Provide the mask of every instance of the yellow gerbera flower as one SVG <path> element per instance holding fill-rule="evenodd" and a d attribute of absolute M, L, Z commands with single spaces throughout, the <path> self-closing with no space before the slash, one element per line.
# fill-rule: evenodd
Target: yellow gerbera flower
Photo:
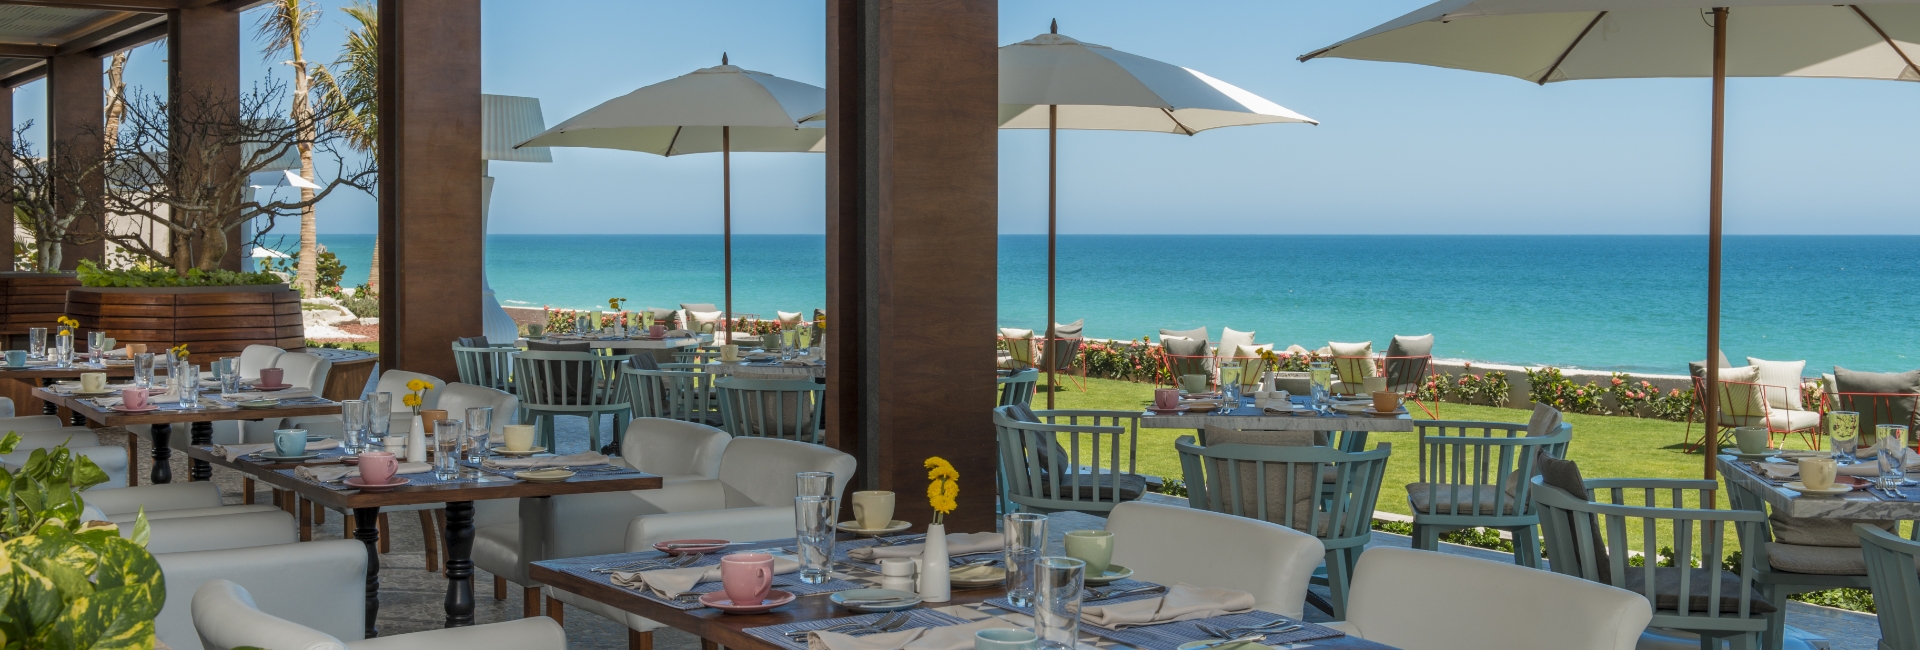
<path fill-rule="evenodd" d="M 402 397 L 403 406 L 410 407 L 417 407 L 421 405 L 421 397 L 416 394 L 408 394 Z"/>
<path fill-rule="evenodd" d="M 419 379 L 409 380 L 405 387 L 410 391 L 418 392 L 431 389 L 431 384 Z"/>

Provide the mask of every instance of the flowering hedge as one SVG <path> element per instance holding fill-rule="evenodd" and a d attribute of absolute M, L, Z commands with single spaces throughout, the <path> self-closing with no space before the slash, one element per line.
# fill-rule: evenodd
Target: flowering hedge
<path fill-rule="evenodd" d="M 1162 348 L 1152 344 L 1144 337 L 1133 341 L 1085 341 L 1081 347 L 1082 360 L 1087 376 L 1132 381 L 1158 383 L 1169 380 Z"/>
<path fill-rule="evenodd" d="M 1640 416 L 1643 412 L 1657 418 L 1678 421 L 1701 413 L 1697 397 L 1691 388 L 1662 391 L 1649 381 L 1632 379 L 1627 373 L 1613 373 L 1605 384 L 1595 381 L 1578 384 L 1567 378 L 1559 368 L 1548 367 L 1537 370 L 1526 370 L 1530 383 L 1529 400 L 1546 404 L 1567 412 L 1629 416 Z"/>
<path fill-rule="evenodd" d="M 1509 401 L 1511 387 L 1506 372 L 1492 371 L 1477 375 L 1471 373 L 1471 364 L 1464 366 L 1465 372 L 1457 378 L 1447 373 L 1433 373 L 1421 384 L 1416 387 L 1415 397 L 1424 402 L 1449 401 L 1496 406 L 1505 406 Z"/>

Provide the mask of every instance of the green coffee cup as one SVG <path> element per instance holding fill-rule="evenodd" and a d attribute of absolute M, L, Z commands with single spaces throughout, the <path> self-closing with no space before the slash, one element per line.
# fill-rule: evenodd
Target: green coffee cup
<path fill-rule="evenodd" d="M 1114 538 L 1111 532 L 1100 530 L 1080 530 L 1067 533 L 1064 538 L 1066 556 L 1083 561 L 1086 565 L 1085 575 L 1098 577 L 1106 573 L 1111 561 L 1114 544 Z"/>

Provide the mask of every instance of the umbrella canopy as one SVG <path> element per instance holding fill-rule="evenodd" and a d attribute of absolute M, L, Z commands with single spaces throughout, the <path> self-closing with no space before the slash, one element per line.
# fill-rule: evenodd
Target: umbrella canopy
<path fill-rule="evenodd" d="M 1706 367 L 1703 404 L 1708 422 L 1704 475 L 1714 479 L 1718 440 L 1718 378 L 1724 150 L 1725 78 L 1730 77 L 1827 77 L 1919 81 L 1920 0 L 1899 0 L 1847 5 L 1813 4 L 1797 0 L 1443 0 L 1330 46 L 1299 57 L 1303 61 L 1324 57 L 1415 63 L 1508 75 L 1542 84 L 1577 79 L 1711 77 L 1713 94 L 1708 216 L 1709 242 Z"/>

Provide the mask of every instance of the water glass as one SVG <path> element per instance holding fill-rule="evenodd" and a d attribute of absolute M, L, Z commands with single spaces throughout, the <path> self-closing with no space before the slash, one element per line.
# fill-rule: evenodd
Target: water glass
<path fill-rule="evenodd" d="M 341 400 L 344 445 L 348 454 L 358 454 L 365 450 L 365 437 L 368 420 L 367 403 L 361 400 Z M 226 382 L 223 377 L 223 391 Z"/>
<path fill-rule="evenodd" d="M 58 367 L 66 368 L 71 366 L 74 352 L 74 336 L 70 333 L 56 334 L 54 342 L 54 353 L 56 357 Z"/>
<path fill-rule="evenodd" d="M 228 367 L 218 377 L 222 399 L 229 401 L 239 400 L 239 394 L 242 389 L 242 379 L 237 370 L 237 363 L 225 363 Z"/>
<path fill-rule="evenodd" d="M 1857 459 L 1859 413 L 1850 411 L 1830 411 L 1827 415 L 1826 430 L 1831 446 L 1832 456 L 1836 463 L 1842 465 L 1853 464 Z"/>
<path fill-rule="evenodd" d="M 1311 403 L 1313 408 L 1322 415 L 1328 415 L 1331 409 L 1331 384 L 1332 370 L 1331 365 L 1325 362 L 1311 362 L 1309 366 L 1311 385 Z"/>
<path fill-rule="evenodd" d="M 1906 480 L 1904 466 L 1907 454 L 1912 453 L 1909 448 L 1908 427 L 1894 424 L 1879 424 L 1876 429 L 1876 436 L 1874 447 L 1880 467 L 1882 482 L 1884 487 L 1900 486 L 1904 487 L 1916 485 L 1914 481 Z"/>
<path fill-rule="evenodd" d="M 388 434 L 391 422 L 393 397 L 391 392 L 381 392 L 371 396 L 370 405 L 370 416 L 368 434 L 368 444 L 373 445 L 383 445 L 385 438 Z"/>
<path fill-rule="evenodd" d="M 48 328 L 42 327 L 29 328 L 29 357 L 38 360 L 44 360 L 46 357 L 47 340 Z"/>
<path fill-rule="evenodd" d="M 436 421 L 435 426 L 435 456 L 434 461 L 436 478 L 440 480 L 451 480 L 459 475 L 460 450 L 462 439 L 463 422 L 461 420 L 445 419 Z"/>
<path fill-rule="evenodd" d="M 812 496 L 831 497 L 832 482 L 834 475 L 830 472 L 800 472 L 796 474 L 797 489 L 796 496 Z"/>
<path fill-rule="evenodd" d="M 1034 599 L 1035 564 L 1046 547 L 1048 519 L 1047 515 L 1032 513 L 1012 513 L 1004 516 L 1005 554 L 1007 600 L 1016 606 L 1031 607 Z"/>
<path fill-rule="evenodd" d="M 200 370 L 198 364 L 186 363 L 180 363 L 175 368 L 173 377 L 177 379 L 177 393 L 180 405 L 187 409 L 196 409 L 200 407 L 200 393 L 198 385 Z"/>
<path fill-rule="evenodd" d="M 483 462 L 492 429 L 493 407 L 471 407 L 466 410 L 465 435 L 464 445 L 466 460 L 473 463 Z"/>
<path fill-rule="evenodd" d="M 1067 557 L 1042 557 L 1035 561 L 1035 583 L 1034 630 L 1040 638 L 1039 647 L 1071 650 L 1076 647 L 1083 593 L 1085 562 Z"/>
<path fill-rule="evenodd" d="M 106 332 L 98 330 L 88 333 L 88 358 L 90 362 L 98 364 L 103 360 L 106 350 L 104 349 L 106 337 Z"/>
<path fill-rule="evenodd" d="M 837 500 L 827 496 L 812 495 L 795 497 L 796 544 L 801 566 L 798 577 L 801 582 L 807 584 L 821 584 L 831 579 L 835 530 L 833 526 L 837 511 Z"/>
<path fill-rule="evenodd" d="M 134 374 L 133 383 L 135 387 L 144 389 L 152 386 L 154 366 L 154 354 L 145 352 L 134 355 Z"/>

